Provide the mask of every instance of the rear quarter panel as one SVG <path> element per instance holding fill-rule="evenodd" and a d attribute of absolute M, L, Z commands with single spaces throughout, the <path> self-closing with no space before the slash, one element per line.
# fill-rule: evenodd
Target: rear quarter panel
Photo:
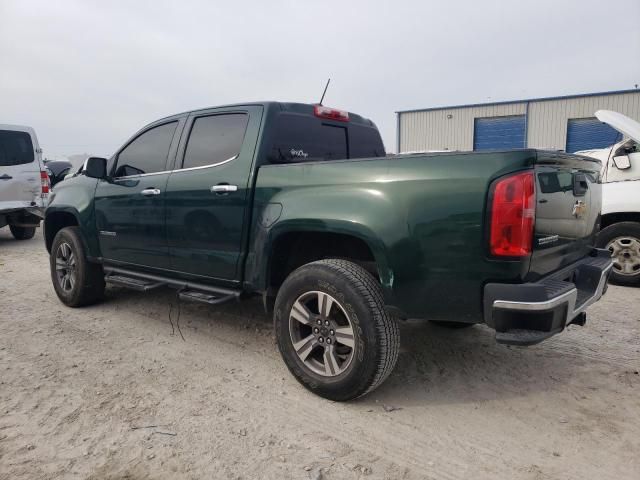
<path fill-rule="evenodd" d="M 485 203 L 490 182 L 499 176 L 533 166 L 535 151 L 524 150 L 515 152 L 420 155 L 358 160 L 265 166 L 260 168 L 256 182 L 251 244 L 247 264 L 247 283 L 259 290 L 265 288 L 270 247 L 278 236 L 289 231 L 328 231 L 353 235 L 365 241 L 373 252 L 387 305 L 396 307 L 408 317 L 481 321 L 482 285 L 488 281 L 521 281 L 529 266 L 523 261 L 493 261 L 487 256 L 484 226 Z"/>

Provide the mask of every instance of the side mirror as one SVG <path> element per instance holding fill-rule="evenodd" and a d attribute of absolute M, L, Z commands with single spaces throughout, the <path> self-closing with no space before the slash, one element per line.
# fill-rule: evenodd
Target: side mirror
<path fill-rule="evenodd" d="M 613 161 L 616 168 L 620 170 L 626 170 L 631 168 L 631 164 L 630 159 L 628 155 L 620 155 L 622 156 L 617 156 L 613 157 Z"/>
<path fill-rule="evenodd" d="M 105 179 L 107 176 L 107 161 L 105 158 L 97 157 L 91 157 L 86 160 L 84 167 L 84 174 L 88 177 L 100 179 Z"/>

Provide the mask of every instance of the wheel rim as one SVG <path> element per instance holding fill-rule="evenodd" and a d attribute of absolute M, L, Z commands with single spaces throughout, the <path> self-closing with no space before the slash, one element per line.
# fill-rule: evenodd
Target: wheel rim
<path fill-rule="evenodd" d="M 355 346 L 355 340 L 352 322 L 342 305 L 333 297 L 323 292 L 311 291 L 301 295 L 294 303 L 289 316 L 289 331 L 294 350 L 305 367 L 319 375 L 329 377 L 335 377 L 344 372 L 350 365 L 354 356 Z"/>
<path fill-rule="evenodd" d="M 56 277 L 60 288 L 69 293 L 74 287 L 76 283 L 76 263 L 75 256 L 70 245 L 66 242 L 60 244 L 57 249 L 55 259 L 55 263 Z"/>
<path fill-rule="evenodd" d="M 606 246 L 612 255 L 614 272 L 624 276 L 634 276 L 640 274 L 640 240 L 634 237 L 623 236 L 615 238 Z"/>

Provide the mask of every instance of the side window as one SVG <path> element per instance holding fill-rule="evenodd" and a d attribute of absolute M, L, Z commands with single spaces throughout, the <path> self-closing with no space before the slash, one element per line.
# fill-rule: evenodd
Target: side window
<path fill-rule="evenodd" d="M 169 149 L 178 122 L 173 122 L 155 127 L 145 132 L 139 136 L 120 152 L 117 159 L 116 170 L 113 176 L 120 177 L 158 172 L 164 170 Z"/>
<path fill-rule="evenodd" d="M 193 124 L 186 149 L 182 168 L 190 168 L 215 164 L 229 159 L 239 154 L 241 149 L 249 117 L 247 114 L 222 114 L 196 118 Z"/>
<path fill-rule="evenodd" d="M 573 190 L 573 174 L 568 172 L 550 172 L 546 173 L 539 173 L 538 176 L 540 187 L 542 193 L 548 193 L 565 192 Z"/>

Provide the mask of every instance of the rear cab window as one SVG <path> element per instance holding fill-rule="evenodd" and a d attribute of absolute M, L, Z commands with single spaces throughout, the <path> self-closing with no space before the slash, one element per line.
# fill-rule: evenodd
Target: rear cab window
<path fill-rule="evenodd" d="M 10 130 L 0 130 L 0 166 L 13 166 L 27 164 L 34 162 L 35 158 L 34 153 L 34 149 L 30 134 L 26 132 Z"/>
<path fill-rule="evenodd" d="M 338 122 L 315 117 L 312 113 L 308 114 L 286 112 L 278 115 L 275 121 L 274 132 L 271 147 L 268 153 L 268 162 L 276 164 L 349 159 L 372 157 L 381 157 L 386 155 L 384 147 L 378 131 L 375 127 L 354 122 Z"/>

